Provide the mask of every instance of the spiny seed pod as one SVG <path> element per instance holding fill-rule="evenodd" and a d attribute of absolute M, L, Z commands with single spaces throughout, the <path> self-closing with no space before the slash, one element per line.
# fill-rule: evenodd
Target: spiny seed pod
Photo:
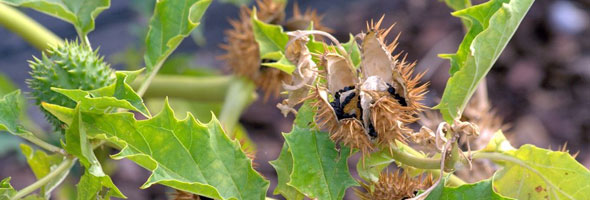
<path fill-rule="evenodd" d="M 432 180 L 432 176 L 429 175 L 425 176 L 411 177 L 404 172 L 397 171 L 396 173 L 382 172 L 377 182 L 373 182 L 369 184 L 362 183 L 361 185 L 365 191 L 365 192 L 360 191 L 356 189 L 356 193 L 359 198 L 363 200 L 397 200 L 410 198 L 414 197 L 419 190 L 423 190 L 429 188 L 433 184 Z"/>
<path fill-rule="evenodd" d="M 260 88 L 264 91 L 264 99 L 268 100 L 270 96 L 278 96 L 282 87 L 282 83 L 290 83 L 292 76 L 278 69 L 264 66 L 260 64 L 270 61 L 260 59 L 259 48 L 254 36 L 251 21 L 252 10 L 246 7 L 242 7 L 239 20 L 229 20 L 233 28 L 225 32 L 227 43 L 220 46 L 227 52 L 219 58 L 226 61 L 229 66 L 235 74 L 249 78 Z M 327 30 L 319 21 L 322 17 L 317 15 L 314 11 L 307 11 L 302 14 L 297 6 L 295 9 L 295 17 L 286 21 L 290 23 L 285 24 L 285 4 L 272 0 L 260 0 L 256 2 L 257 6 L 256 14 L 258 19 L 263 22 L 277 25 L 290 25 L 285 27 L 288 31 L 291 28 L 301 28 L 300 26 L 306 25 L 313 23 L 315 30 Z"/>
<path fill-rule="evenodd" d="M 27 83 L 38 106 L 43 102 L 74 108 L 77 104 L 67 97 L 50 89 L 51 87 L 69 89 L 74 89 L 91 90 L 103 87 L 114 83 L 114 77 L 112 77 L 112 71 L 107 63 L 103 62 L 103 57 L 97 56 L 97 51 L 93 51 L 87 47 L 76 42 L 66 42 L 62 45 L 52 47 L 42 54 L 41 59 L 34 57 L 32 61 L 29 61 L 31 79 L 27 79 Z M 41 107 L 45 114 L 47 119 L 53 124 L 56 130 L 63 130 L 63 123 Z"/>

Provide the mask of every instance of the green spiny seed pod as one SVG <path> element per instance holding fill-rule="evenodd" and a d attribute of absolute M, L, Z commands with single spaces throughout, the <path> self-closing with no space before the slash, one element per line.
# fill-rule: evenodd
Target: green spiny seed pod
<path fill-rule="evenodd" d="M 89 48 L 76 42 L 67 42 L 63 45 L 52 47 L 44 52 L 41 59 L 34 57 L 32 61 L 29 61 L 31 69 L 30 74 L 32 78 L 26 81 L 38 106 L 43 102 L 74 108 L 77 104 L 67 97 L 63 95 L 51 90 L 51 87 L 70 89 L 74 89 L 91 90 L 103 87 L 114 83 L 114 77 L 111 76 L 112 71 L 107 63 L 103 62 L 104 58 L 98 56 L 97 51 L 93 51 Z M 54 126 L 56 130 L 63 131 L 63 123 L 41 107 L 47 118 Z"/>

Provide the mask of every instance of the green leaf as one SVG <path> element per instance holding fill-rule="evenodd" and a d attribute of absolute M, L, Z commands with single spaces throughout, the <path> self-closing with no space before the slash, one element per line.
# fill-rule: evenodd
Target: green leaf
<path fill-rule="evenodd" d="M 146 37 L 146 53 L 144 57 L 147 70 L 150 72 L 157 66 L 162 64 L 166 59 L 177 47 L 185 37 L 189 36 L 193 29 L 197 27 L 201 18 L 210 4 L 212 0 L 159 0 L 156 4 L 154 14 L 151 19 L 149 25 L 149 30 Z"/>
<path fill-rule="evenodd" d="M 471 1 L 469 0 L 444 0 L 444 1 L 448 7 L 452 8 L 454 10 L 461 10 L 466 8 L 471 7 Z"/>
<path fill-rule="evenodd" d="M 314 126 L 314 113 L 308 102 L 299 109 L 292 132 L 284 135 L 287 144 L 291 151 L 293 159 L 293 171 L 287 184 L 295 188 L 302 193 L 311 198 L 326 199 L 342 199 L 347 188 L 358 185 L 350 174 L 347 163 L 347 160 L 350 155 L 350 149 L 343 147 L 337 152 L 334 142 L 330 139 L 328 133 L 318 131 Z"/>
<path fill-rule="evenodd" d="M 39 150 L 35 151 L 29 146 L 25 144 L 21 143 L 20 147 L 27 160 L 28 163 L 36 177 L 40 179 L 44 177 L 51 171 L 59 165 L 66 158 L 62 155 L 56 154 L 51 155 L 47 155 L 44 151 Z M 69 174 L 69 170 L 64 170 L 61 174 L 57 175 L 54 179 L 50 180 L 47 184 L 41 187 L 40 192 L 48 200 L 51 194 L 51 193 L 65 178 Z"/>
<path fill-rule="evenodd" d="M 11 177 L 9 177 L 2 179 L 0 182 L 0 199 L 2 200 L 9 199 L 16 194 L 16 190 L 14 189 L 10 183 Z"/>
<path fill-rule="evenodd" d="M 276 171 L 278 179 L 278 183 L 273 193 L 274 194 L 280 194 L 287 199 L 292 200 L 300 200 L 305 197 L 303 194 L 293 187 L 287 184 L 290 180 L 290 176 L 293 171 L 293 160 L 291 151 L 290 151 L 287 142 L 283 146 L 278 159 L 270 162 L 270 163 Z"/>
<path fill-rule="evenodd" d="M 116 159 L 128 158 L 143 167 L 152 171 L 152 175 L 141 188 L 146 188 L 154 184 L 160 184 L 212 198 L 223 199 L 264 199 L 269 183 L 252 168 L 251 162 L 241 150 L 237 141 L 231 141 L 224 133 L 218 121 L 214 117 L 208 124 L 203 124 L 197 121 L 191 114 L 184 120 L 177 120 L 167 102 L 162 112 L 154 117 L 146 120 L 136 120 L 132 113 L 83 113 L 82 118 L 89 137 L 108 140 L 119 146 L 122 150 L 112 157 Z M 71 109 L 51 104 L 44 104 L 45 108 L 54 114 L 61 120 L 67 122 L 75 112 Z"/>
<path fill-rule="evenodd" d="M 100 163 L 94 153 L 92 144 L 90 143 L 86 128 L 81 119 L 81 109 L 80 111 L 81 104 L 79 104 L 74 111 L 74 115 L 65 134 L 65 150 L 69 153 L 77 157 L 82 165 L 86 168 L 86 171 L 78 186 L 78 200 L 88 199 L 86 200 L 98 199 L 97 197 L 108 197 L 113 196 L 122 198 L 126 198 L 114 184 L 109 176 L 105 174 Z M 101 193 L 103 186 L 108 188 L 108 192 L 103 196 Z"/>
<path fill-rule="evenodd" d="M 128 85 L 127 77 L 130 75 L 135 76 L 134 74 L 141 71 L 134 72 L 116 72 L 117 80 L 115 83 L 105 87 L 90 91 L 85 91 L 78 89 L 71 89 L 51 88 L 56 92 L 60 93 L 77 102 L 81 105 L 80 109 L 86 112 L 106 112 L 110 111 L 114 108 L 122 108 L 136 111 L 142 114 L 146 117 L 151 117 L 151 116 L 141 97 L 133 91 L 132 87 Z"/>
<path fill-rule="evenodd" d="M 289 40 L 289 36 L 284 32 L 282 26 L 278 25 L 270 24 L 265 23 L 257 19 L 255 11 L 253 11 L 251 19 L 252 27 L 255 39 L 257 41 L 260 53 L 260 59 L 267 59 L 274 60 L 274 62 L 268 63 L 262 63 L 262 65 L 276 68 L 290 74 L 294 71 L 296 67 L 285 58 L 284 54 L 285 48 Z"/>
<path fill-rule="evenodd" d="M 15 6 L 19 6 L 32 8 L 38 11 L 61 19 L 68 22 L 72 23 L 80 34 L 85 36 L 88 33 L 93 30 L 95 25 L 94 20 L 102 11 L 110 7 L 110 0 L 0 0 L 0 2 Z"/>
<path fill-rule="evenodd" d="M 507 198 L 500 195 L 494 191 L 492 185 L 492 181 L 488 179 L 476 183 L 468 184 L 463 185 L 458 187 L 443 187 L 446 177 L 428 196 L 425 200 L 470 200 L 474 199 L 481 200 L 508 200 L 512 198 Z"/>
<path fill-rule="evenodd" d="M 486 152 L 503 152 L 516 149 L 509 143 L 509 142 L 503 134 L 501 130 L 500 130 L 495 133 L 494 134 L 486 146 L 486 147 L 479 151 Z"/>
<path fill-rule="evenodd" d="M 349 36 L 349 41 L 345 43 L 342 44 L 343 47 L 349 55 L 352 61 L 353 64 L 357 69 L 360 65 L 361 59 L 361 55 L 359 47 L 353 35 L 351 33 Z"/>
<path fill-rule="evenodd" d="M 456 54 L 445 55 L 441 55 L 442 58 L 450 59 L 451 65 L 450 73 L 451 77 L 448 81 L 440 103 L 435 108 L 440 110 L 445 120 L 450 123 L 455 119 L 460 117 L 468 101 L 473 94 L 479 83 L 485 76 L 498 58 L 534 1 L 532 0 L 491 0 L 488 2 L 478 5 L 454 12 L 453 15 L 469 21 L 468 31 Z"/>
<path fill-rule="evenodd" d="M 20 111 L 21 105 L 19 100 L 20 96 L 20 90 L 17 90 L 5 95 L 0 100 L 0 131 L 7 131 L 15 135 L 30 134 L 30 133 L 22 129 L 20 124 L 18 123 L 18 119 L 20 115 Z"/>
<path fill-rule="evenodd" d="M 497 192 L 506 196 L 518 199 L 590 199 L 590 185 L 588 181 L 590 180 L 590 171 L 575 160 L 569 153 L 563 152 L 556 152 L 540 148 L 527 144 L 516 150 L 507 151 L 500 156 L 501 164 L 505 167 L 495 173 L 493 184 Z"/>
<path fill-rule="evenodd" d="M 377 182 L 382 171 L 392 163 L 395 161 L 398 167 L 404 168 L 405 172 L 413 176 L 421 174 L 427 170 L 419 169 L 406 165 L 398 161 L 405 161 L 404 158 L 411 157 L 423 158 L 427 158 L 426 154 L 421 153 L 402 143 L 398 142 L 395 147 L 391 150 L 387 148 L 382 148 L 381 150 L 372 153 L 363 160 L 359 160 L 357 164 L 357 171 L 360 177 L 366 181 Z M 440 164 L 434 163 L 434 168 Z M 394 154 L 390 153 L 395 150 Z M 406 163 L 412 163 L 407 161 L 406 161 Z M 396 162 L 397 158 L 398 162 Z"/>

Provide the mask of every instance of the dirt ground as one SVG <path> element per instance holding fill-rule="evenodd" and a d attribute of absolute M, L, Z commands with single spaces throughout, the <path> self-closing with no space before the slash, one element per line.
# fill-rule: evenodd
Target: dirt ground
<path fill-rule="evenodd" d="M 560 0 L 556 1 L 536 1 L 502 55 L 487 77 L 488 95 L 493 107 L 510 127 L 506 132 L 514 146 L 530 143 L 540 147 L 556 149 L 567 141 L 570 152 L 580 152 L 577 158 L 585 167 L 590 167 L 590 87 L 590 0 L 571 1 Z M 441 2 L 421 0 L 403 1 L 388 1 L 370 0 L 345 2 L 336 0 L 310 1 L 298 0 L 300 8 L 312 7 L 325 15 L 324 23 L 335 31 L 336 37 L 346 42 L 349 33 L 357 34 L 365 28 L 365 21 L 385 15 L 384 24 L 396 23 L 393 33 L 401 32 L 399 51 L 406 52 L 408 61 L 417 61 L 417 72 L 428 70 L 425 80 L 430 80 L 431 84 L 425 105 L 435 106 L 442 94 L 448 76 L 449 62 L 438 58 L 437 54 L 454 52 L 462 39 L 463 29 L 459 20 L 450 15 L 451 10 Z M 246 110 L 240 120 L 259 147 L 256 157 L 257 169 L 271 181 L 270 196 L 276 183 L 276 172 L 267 162 L 277 158 L 283 143 L 281 132 L 290 132 L 293 116 L 284 118 L 275 106 L 281 99 L 273 99 L 265 103 L 259 100 Z M 108 58 L 128 48 L 141 46 L 137 32 L 143 31 L 135 25 L 145 23 L 146 17 L 137 7 L 137 1 L 112 1 L 112 7 L 97 18 L 96 30 L 89 35 L 91 42 L 100 48 L 99 52 Z M 205 15 L 204 33 L 207 43 L 203 46 L 198 46 L 190 39 L 185 40 L 176 52 L 194 55 L 191 63 L 197 66 L 208 66 L 226 70 L 224 63 L 214 58 L 224 52 L 217 46 L 223 41 L 222 32 L 229 27 L 227 19 L 236 18 L 238 9 L 234 6 L 215 1 Z M 28 77 L 26 60 L 40 53 L 16 36 L 0 26 L 0 70 L 27 91 L 24 81 Z M 162 186 L 155 186 L 145 190 L 138 190 L 150 173 L 128 160 L 111 162 L 114 183 L 131 199 L 165 199 L 170 190 Z M 19 151 L 0 152 L 0 177 L 11 176 L 13 184 L 18 190 L 36 180 Z M 24 11 L 60 36 L 66 38 L 74 38 L 77 34 L 69 24 L 30 10 Z M 50 129 L 38 110 L 31 109 L 30 113 L 46 130 Z M 68 199 L 62 194 L 56 194 L 55 199 Z M 355 199 L 350 190 L 346 199 Z M 352 168 L 357 157 L 350 160 Z M 292 1 L 287 8 L 291 12 Z M 75 170 L 74 174 L 82 173 Z M 63 188 L 67 191 L 73 188 Z"/>

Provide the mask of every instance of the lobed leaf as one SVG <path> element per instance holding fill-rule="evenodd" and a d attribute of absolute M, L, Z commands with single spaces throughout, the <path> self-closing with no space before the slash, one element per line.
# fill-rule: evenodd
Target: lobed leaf
<path fill-rule="evenodd" d="M 342 199 L 347 188 L 358 185 L 351 175 L 348 168 L 347 160 L 351 153 L 350 149 L 343 147 L 338 152 L 334 143 L 329 137 L 328 133 L 318 131 L 314 126 L 313 111 L 309 103 L 305 103 L 299 110 L 295 120 L 293 130 L 289 133 L 283 133 L 286 143 L 291 151 L 293 163 L 293 168 L 287 184 L 304 194 L 309 198 L 326 199 Z"/>
<path fill-rule="evenodd" d="M 15 6 L 28 7 L 71 23 L 75 26 L 77 31 L 82 35 L 86 35 L 94 29 L 95 25 L 94 19 L 104 10 L 108 9 L 110 6 L 110 0 L 0 0 L 0 2 Z"/>
<path fill-rule="evenodd" d="M 18 122 L 18 119 L 20 115 L 20 109 L 22 105 L 19 100 L 20 96 L 20 90 L 16 90 L 3 96 L 0 100 L 0 131 L 7 131 L 15 135 L 27 134 L 31 134 L 31 133 L 23 130 Z"/>
<path fill-rule="evenodd" d="M 152 174 L 142 188 L 146 188 L 154 184 L 161 184 L 200 195 L 218 199 L 264 199 L 269 183 L 252 168 L 251 161 L 241 150 L 237 141 L 231 141 L 224 133 L 218 121 L 214 118 L 207 124 L 199 123 L 190 113 L 185 120 L 178 120 L 174 117 L 174 113 L 166 101 L 163 111 L 154 117 L 146 120 L 136 120 L 132 113 L 101 113 L 83 112 L 81 118 L 89 138 L 105 139 L 118 145 L 122 150 L 112 158 L 119 159 L 128 158 L 146 169 L 151 170 Z M 71 121 L 75 113 L 73 109 L 45 103 L 44 107 L 65 122 Z"/>
<path fill-rule="evenodd" d="M 519 199 L 590 199 L 590 175 L 590 171 L 580 164 L 568 152 L 555 152 L 550 150 L 539 148 L 529 144 L 521 146 L 518 150 L 511 150 L 503 153 L 504 157 L 500 164 L 505 167 L 495 173 L 493 184 L 497 192 L 506 196 Z"/>
<path fill-rule="evenodd" d="M 293 159 L 291 151 L 289 149 L 288 144 L 285 143 L 283 146 L 278 159 L 270 162 L 270 163 L 276 171 L 278 179 L 278 183 L 273 193 L 274 194 L 280 194 L 284 197 L 289 200 L 302 200 L 305 196 L 295 188 L 287 184 L 291 180 L 290 177 L 293 171 Z"/>
<path fill-rule="evenodd" d="M 289 36 L 285 33 L 280 25 L 268 24 L 261 21 L 257 19 L 255 10 L 252 14 L 251 20 L 254 37 L 258 44 L 260 59 L 268 59 L 274 62 L 270 62 L 262 63 L 262 65 L 269 67 L 273 67 L 283 71 L 290 74 L 294 71 L 296 67 L 290 62 L 286 58 L 284 54 L 286 46 L 289 40 Z"/>
<path fill-rule="evenodd" d="M 532 4 L 534 0 L 491 0 L 485 3 L 454 12 L 453 15 L 461 18 L 468 22 L 468 31 L 455 54 L 441 55 L 442 58 L 449 59 L 451 64 L 450 72 L 451 76 L 444 91 L 440 104 L 434 107 L 440 110 L 445 120 L 450 123 L 455 119 L 460 117 L 468 101 L 475 91 L 479 83 L 485 76 L 498 58 L 517 28 Z"/>
<path fill-rule="evenodd" d="M 199 25 L 199 22 L 212 0 L 159 0 L 156 4 L 154 14 L 149 23 L 149 29 L 146 38 L 146 51 L 144 58 L 147 70 L 151 72 L 155 66 L 162 64 L 166 59 L 178 46 L 185 37 L 189 36 L 192 31 Z"/>

